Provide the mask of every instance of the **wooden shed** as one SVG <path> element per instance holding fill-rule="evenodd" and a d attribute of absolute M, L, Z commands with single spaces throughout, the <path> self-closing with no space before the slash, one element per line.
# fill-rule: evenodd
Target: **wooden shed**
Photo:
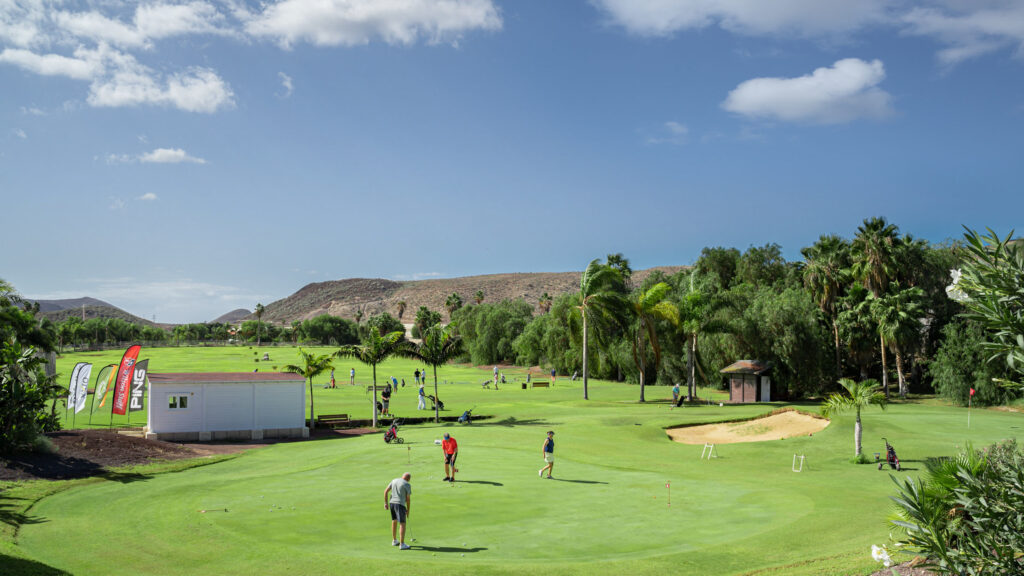
<path fill-rule="evenodd" d="M 145 430 L 147 438 L 177 441 L 236 439 L 256 440 L 275 437 L 308 437 L 309 432 L 305 420 L 305 382 L 303 376 L 287 373 L 149 373 L 150 386 L 147 425 Z"/>
<path fill-rule="evenodd" d="M 770 364 L 756 360 L 740 360 L 719 371 L 729 377 L 730 403 L 770 402 L 776 396 L 772 390 L 772 382 L 767 374 L 770 370 Z"/>

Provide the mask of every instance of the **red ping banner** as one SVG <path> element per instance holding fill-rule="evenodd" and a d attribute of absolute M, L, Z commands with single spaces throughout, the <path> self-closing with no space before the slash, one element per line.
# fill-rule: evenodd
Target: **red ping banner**
<path fill-rule="evenodd" d="M 114 395 L 114 402 L 112 408 L 114 414 L 124 415 L 127 411 L 130 387 L 133 376 L 135 364 L 138 356 L 141 349 L 141 345 L 133 345 L 127 349 L 122 359 L 118 369 Z"/>

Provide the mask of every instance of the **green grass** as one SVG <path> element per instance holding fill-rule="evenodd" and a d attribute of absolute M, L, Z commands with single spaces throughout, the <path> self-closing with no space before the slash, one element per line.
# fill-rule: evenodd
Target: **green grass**
<path fill-rule="evenodd" d="M 866 574 L 875 568 L 868 548 L 887 541 L 892 481 L 873 465 L 851 465 L 853 417 L 842 416 L 814 437 L 718 446 L 719 458 L 700 461 L 701 448 L 667 441 L 664 426 L 752 417 L 784 405 L 720 406 L 716 404 L 670 409 L 667 386 L 648 389 L 648 398 L 662 401 L 639 405 L 636 386 L 592 381 L 591 402 L 581 400 L 580 384 L 561 379 L 552 390 L 523 390 L 511 384 L 497 391 L 479 389 L 491 370 L 446 366 L 438 377 L 458 382 L 440 389 L 451 415 L 476 404 L 476 413 L 495 416 L 472 426 L 430 425 L 404 427 L 405 445 L 385 445 L 379 435 L 274 445 L 211 465 L 70 483 L 58 489 L 40 482 L 21 484 L 0 493 L 0 509 L 26 516 L 17 533 L 0 532 L 0 560 L 18 573 L 131 574 L 587 574 Z M 924 458 L 953 454 L 969 440 L 977 446 L 1017 435 L 1024 426 L 1024 414 L 975 409 L 968 431 L 965 410 L 926 399 L 863 412 L 866 454 L 884 450 L 880 436 L 891 439 L 911 476 L 921 472 Z M 241 370 L 253 365 L 247 349 L 159 349 L 147 354 L 152 371 Z M 409 524 L 415 550 L 401 552 L 390 546 L 390 523 L 382 501 L 387 482 L 405 471 L 413 473 L 413 510 Z M 316 391 L 317 412 L 370 412 L 363 387 Z M 378 369 L 378 376 L 404 376 L 409 385 L 392 399 L 399 416 L 416 416 L 411 362 L 391 361 Z M 452 486 L 439 481 L 444 472 L 436 440 L 447 430 L 460 441 L 459 482 Z M 556 480 L 539 480 L 541 442 L 547 429 L 556 430 Z M 294 350 L 274 348 L 271 364 L 293 362 Z M 793 453 L 807 455 L 803 473 L 790 471 Z M 58 367 L 67 373 L 78 355 L 62 359 Z M 347 381 L 348 363 L 338 365 L 339 382 Z M 355 365 L 362 384 L 370 370 Z M 801 410 L 816 411 L 817 405 L 797 405 Z M 671 482 L 671 507 L 665 484 Z"/>

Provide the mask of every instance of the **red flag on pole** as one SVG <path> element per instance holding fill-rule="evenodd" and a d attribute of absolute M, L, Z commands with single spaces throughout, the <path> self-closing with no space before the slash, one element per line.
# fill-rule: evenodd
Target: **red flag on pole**
<path fill-rule="evenodd" d="M 976 395 L 975 394 L 975 390 L 974 388 L 970 388 L 970 396 Z"/>
<path fill-rule="evenodd" d="M 126 414 L 131 383 L 137 358 L 141 349 L 141 345 L 133 345 L 127 349 L 123 357 L 119 366 L 115 385 L 114 398 L 114 402 L 112 408 L 112 413 L 122 415 Z"/>

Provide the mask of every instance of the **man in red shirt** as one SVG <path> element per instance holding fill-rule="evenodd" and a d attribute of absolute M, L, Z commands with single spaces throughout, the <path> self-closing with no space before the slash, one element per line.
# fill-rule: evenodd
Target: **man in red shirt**
<path fill-rule="evenodd" d="M 455 439 L 446 433 L 442 442 L 442 449 L 444 454 L 445 470 L 445 477 L 443 481 L 454 482 L 454 475 L 456 471 L 455 464 L 458 452 L 458 446 Z"/>

